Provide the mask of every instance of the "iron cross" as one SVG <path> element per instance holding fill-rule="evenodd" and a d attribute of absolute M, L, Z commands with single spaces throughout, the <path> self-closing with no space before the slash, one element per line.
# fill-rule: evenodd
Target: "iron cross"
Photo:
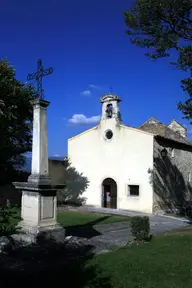
<path fill-rule="evenodd" d="M 53 70 L 53 68 L 51 67 L 47 69 L 44 70 L 42 63 L 42 61 L 40 58 L 37 63 L 37 72 L 30 74 L 28 74 L 27 79 L 30 80 L 34 80 L 34 78 L 37 82 L 37 90 L 38 98 L 43 99 L 44 97 L 43 92 L 44 92 L 42 88 L 42 77 L 44 76 L 48 76 L 46 75 L 52 74 Z"/>

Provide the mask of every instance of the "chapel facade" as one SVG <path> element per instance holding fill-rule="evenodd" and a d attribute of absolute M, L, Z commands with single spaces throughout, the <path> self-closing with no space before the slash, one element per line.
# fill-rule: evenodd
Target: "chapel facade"
<path fill-rule="evenodd" d="M 68 139 L 68 157 L 71 164 L 77 171 L 87 177 L 89 184 L 82 197 L 86 199 L 86 205 L 97 207 L 103 207 L 151 213 L 174 210 L 178 206 L 192 200 L 192 143 L 187 139 L 186 132 L 186 128 L 174 120 L 167 126 L 153 117 L 137 128 L 134 128 L 124 125 L 121 118 L 120 107 L 121 98 L 113 94 L 105 94 L 100 100 L 102 107 L 102 112 L 100 121 L 98 125 L 80 134 Z"/>

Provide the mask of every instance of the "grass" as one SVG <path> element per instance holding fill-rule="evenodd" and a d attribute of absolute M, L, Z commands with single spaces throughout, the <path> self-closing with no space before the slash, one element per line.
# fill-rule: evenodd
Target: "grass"
<path fill-rule="evenodd" d="M 80 250 L 74 254 L 67 249 L 63 253 L 61 248 L 50 246 L 43 251 L 30 250 L 28 253 L 24 251 L 20 251 L 12 255 L 13 260 L 20 257 L 25 260 L 28 259 L 26 266 L 19 267 L 15 272 L 13 268 L 9 269 L 10 261 L 9 257 L 8 270 L 2 265 L 1 287 L 6 287 L 14 279 L 20 287 L 25 287 L 27 281 L 34 285 L 37 281 L 45 283 L 47 285 L 54 286 L 56 282 L 57 287 L 64 287 L 66 283 L 70 283 L 71 287 L 86 288 L 181 288 L 192 288 L 192 228 L 185 228 L 187 229 L 173 231 L 161 236 L 154 237 L 151 242 L 144 244 L 133 244 L 105 254 L 87 256 L 82 255 Z"/>
<path fill-rule="evenodd" d="M 130 287 L 134 288 L 138 288 L 142 287 L 147 288 L 179 288 L 183 287 L 187 288 L 192 287 L 192 229 L 190 228 L 179 231 L 170 232 L 165 235 L 163 235 L 156 237 L 150 242 L 146 244 L 143 244 L 127 246 L 113 252 L 96 256 L 89 264 L 91 266 L 97 266 L 100 272 L 97 276 L 110 281 L 110 288 L 126 288 Z"/>
<path fill-rule="evenodd" d="M 79 212 L 71 211 L 62 211 L 57 213 L 57 220 L 59 224 L 65 227 L 74 226 L 88 225 L 101 224 L 105 224 L 121 222 L 130 220 L 130 217 L 126 216 L 110 215 L 98 213 L 93 213 L 85 211 L 77 211 Z"/>
<path fill-rule="evenodd" d="M 119 222 L 130 221 L 130 217 L 127 216 L 111 215 L 99 213 L 94 213 L 86 211 L 61 211 L 57 212 L 57 220 L 59 224 L 65 227 L 76 226 L 88 225 L 101 224 L 106 224 L 115 223 Z M 17 211 L 17 216 L 20 216 L 21 212 L 22 211 L 18 208 L 12 208 L 13 211 Z"/>
<path fill-rule="evenodd" d="M 48 265 L 47 253 L 50 251 L 50 247 L 46 252 L 44 259 L 46 265 L 43 272 L 34 273 L 34 277 L 29 276 L 30 281 L 40 279 L 44 279 L 44 283 L 51 281 L 48 276 L 52 277 L 55 284 L 55 278 L 58 282 L 57 287 L 63 287 L 66 280 L 71 283 L 72 287 L 87 288 L 170 288 L 192 288 L 192 228 L 188 227 L 181 230 L 171 231 L 165 234 L 153 238 L 151 242 L 144 244 L 136 244 L 128 245 L 112 252 L 95 256 L 81 262 L 78 262 L 80 258 L 78 253 L 71 261 L 67 260 L 65 264 L 61 264 L 61 259 L 66 261 L 66 254 L 61 255 L 61 250 L 57 249 L 58 254 L 54 260 L 52 258 L 56 252 L 50 255 L 50 265 Z M 92 225 L 96 223 L 100 224 L 126 221 L 130 219 L 129 217 L 85 212 L 64 211 L 58 213 L 58 219 L 59 223 L 65 226 Z M 21 283 L 26 284 L 23 280 L 23 271 L 21 274 Z M 55 267 L 54 273 L 51 271 L 53 261 Z M 38 262 L 34 262 L 33 266 L 36 267 Z M 14 276 L 10 277 L 11 274 L 7 274 L 11 280 Z M 56 267 L 57 259 L 59 264 Z"/>

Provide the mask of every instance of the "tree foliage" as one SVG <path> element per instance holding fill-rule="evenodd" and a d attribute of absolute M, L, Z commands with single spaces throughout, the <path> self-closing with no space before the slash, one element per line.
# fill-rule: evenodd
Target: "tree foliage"
<path fill-rule="evenodd" d="M 0 237 L 4 236 L 11 237 L 12 234 L 18 234 L 16 233 L 20 232 L 20 227 L 17 226 L 19 221 L 22 220 L 20 216 L 19 215 L 19 209 L 16 208 L 18 207 L 5 206 L 4 207 L 0 207 Z"/>
<path fill-rule="evenodd" d="M 175 62 L 171 61 L 170 63 L 179 69 L 187 72 L 187 77 L 181 81 L 181 86 L 188 94 L 187 100 L 179 103 L 178 107 L 183 113 L 185 119 L 192 119 L 192 0 L 135 0 L 131 9 L 124 11 L 124 17 L 128 30 L 126 31 L 130 38 L 131 42 L 139 47 L 147 49 L 146 56 L 152 59 L 157 59 L 176 55 Z"/>
<path fill-rule="evenodd" d="M 30 102 L 35 97 L 35 90 L 31 85 L 27 85 L 19 81 L 15 78 L 16 74 L 14 69 L 7 60 L 0 60 L 0 97 L 4 105 L 1 105 L 0 124 L 0 185 L 11 181 L 11 176 L 14 171 L 19 168 L 24 164 L 24 158 L 23 154 L 31 150 L 32 142 L 32 119 L 33 115 L 32 106 Z"/>

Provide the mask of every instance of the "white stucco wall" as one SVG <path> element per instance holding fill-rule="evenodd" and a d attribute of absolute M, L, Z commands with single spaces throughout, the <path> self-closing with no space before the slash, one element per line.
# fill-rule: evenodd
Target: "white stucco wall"
<path fill-rule="evenodd" d="M 68 140 L 68 156 L 70 159 L 72 165 L 80 172 L 87 176 L 90 182 L 90 184 L 83 196 L 87 198 L 87 205 L 93 205 L 100 208 L 102 204 L 101 195 L 102 191 L 101 186 L 104 179 L 109 177 L 114 179 L 117 184 L 117 209 L 126 209 L 136 211 L 140 211 L 152 213 L 153 195 L 151 186 L 149 182 L 148 168 L 153 168 L 153 135 L 136 129 L 121 125 L 117 127 L 115 119 L 101 120 L 100 125 L 81 134 Z M 132 185 L 140 185 L 140 196 L 128 196 L 128 185 Z M 104 140 L 104 131 L 111 128 L 113 132 L 113 138 L 109 141 Z"/>

